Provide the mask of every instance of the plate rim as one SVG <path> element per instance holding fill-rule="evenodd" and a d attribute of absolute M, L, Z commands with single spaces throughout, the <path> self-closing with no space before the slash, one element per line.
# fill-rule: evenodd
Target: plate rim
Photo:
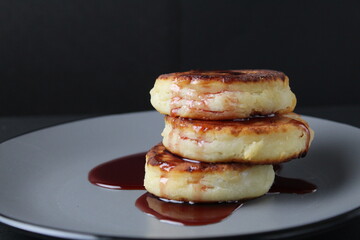
<path fill-rule="evenodd" d="M 143 110 L 145 111 L 140 111 L 124 113 L 117 113 L 101 115 L 85 116 L 80 116 L 79 114 L 79 118 L 78 118 L 57 123 L 57 124 L 40 127 L 31 130 L 25 131 L 19 134 L 13 136 L 3 141 L 0 141 L 0 145 L 1 145 L 16 138 L 39 131 L 61 126 L 78 122 L 92 120 L 103 118 L 121 116 L 129 115 L 133 115 L 149 113 L 157 113 L 163 116 L 165 116 L 166 115 L 156 112 L 158 111 L 152 110 Z M 354 128 L 360 130 L 360 127 L 355 126 L 350 124 L 333 120 L 317 117 L 305 114 L 298 113 L 294 112 L 302 117 L 315 119 L 318 120 L 325 121 L 342 125 Z"/>
<path fill-rule="evenodd" d="M 0 213 L 0 222 L 14 229 L 25 231 L 25 232 L 39 236 L 44 236 L 58 238 L 80 240 L 85 239 L 100 240 L 107 239 L 111 240 L 122 239 L 126 239 L 130 240 L 139 239 L 153 240 L 158 239 L 186 240 L 193 239 L 230 239 L 234 238 L 239 239 L 247 239 L 251 238 L 262 239 L 279 239 L 288 238 L 296 236 L 304 236 L 318 233 L 323 230 L 328 230 L 335 226 L 360 216 L 360 204 L 359 206 L 347 212 L 322 220 L 298 226 L 272 231 L 268 231 L 246 234 L 237 234 L 225 236 L 203 237 L 167 238 L 158 238 L 150 237 L 144 238 L 125 236 L 116 236 L 100 234 L 87 233 L 85 232 L 68 230 L 60 228 L 50 227 L 32 223 L 7 216 Z"/>

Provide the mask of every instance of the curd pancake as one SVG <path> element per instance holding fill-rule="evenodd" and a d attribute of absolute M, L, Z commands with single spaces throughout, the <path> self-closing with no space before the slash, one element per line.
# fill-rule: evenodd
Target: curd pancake
<path fill-rule="evenodd" d="M 217 121 L 195 120 L 175 117 L 165 116 L 165 127 L 162 133 L 164 146 L 173 153 L 183 157 L 205 162 L 237 162 L 253 164 L 277 164 L 295 158 L 303 157 L 307 152 L 313 138 L 314 134 L 305 120 L 295 113 L 289 113 L 287 114 L 256 118 L 221 121 Z"/>
<path fill-rule="evenodd" d="M 145 173 L 144 185 L 147 191 L 161 198 L 177 201 L 194 202 L 213 202 L 234 201 L 258 197 L 268 192 L 274 180 L 275 173 L 272 165 L 249 165 L 237 163 L 207 163 L 189 160 L 184 159 L 167 151 L 163 144 L 158 144 L 149 151 L 146 156 Z"/>
<path fill-rule="evenodd" d="M 256 115 L 267 115 L 275 113 L 288 113 L 294 110 L 296 103 L 296 98 L 289 86 L 289 79 L 284 73 L 270 70 L 237 70 L 215 71 L 197 71 L 193 70 L 186 72 L 180 72 L 160 75 L 157 79 L 153 88 L 150 92 L 152 105 L 158 111 L 163 114 L 187 118 L 211 120 L 220 120 L 250 117 Z"/>

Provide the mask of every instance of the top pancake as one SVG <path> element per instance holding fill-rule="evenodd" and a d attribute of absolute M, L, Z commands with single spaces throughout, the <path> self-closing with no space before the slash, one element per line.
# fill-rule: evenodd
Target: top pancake
<path fill-rule="evenodd" d="M 290 89 L 289 84 L 289 79 L 284 73 L 270 70 L 229 70 L 205 71 L 191 70 L 193 71 L 171 73 L 160 75 L 157 79 L 153 88 L 150 92 L 151 96 L 151 102 L 155 109 L 161 113 L 172 116 L 196 119 L 213 120 L 223 120 L 241 118 L 246 118 L 258 115 L 267 115 L 277 113 L 288 113 L 294 110 L 296 103 L 296 98 Z"/>

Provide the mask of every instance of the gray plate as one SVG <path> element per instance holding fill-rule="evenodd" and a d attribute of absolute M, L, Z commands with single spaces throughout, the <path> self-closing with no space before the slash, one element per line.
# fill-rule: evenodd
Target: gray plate
<path fill-rule="evenodd" d="M 331 121 L 304 116 L 317 134 L 307 157 L 284 164 L 282 175 L 301 178 L 316 184 L 318 188 L 317 193 L 300 195 L 292 194 L 268 195 L 249 202 L 222 222 L 204 226 L 181 226 L 164 223 L 139 211 L 134 204 L 136 200 L 145 191 L 119 191 L 100 188 L 89 183 L 87 177 L 88 171 L 99 164 L 124 155 L 145 151 L 161 140 L 160 134 L 163 127 L 163 120 L 161 115 L 155 112 L 142 112 L 129 114 L 116 115 L 94 118 L 61 125 L 30 133 L 10 140 L 0 144 L 0 222 L 25 230 L 50 236 L 80 239 L 95 239 L 99 237 L 164 238 L 200 238 L 255 235 L 260 236 L 269 236 L 276 234 L 286 236 L 313 230 L 355 212 L 360 207 L 360 129 Z"/>

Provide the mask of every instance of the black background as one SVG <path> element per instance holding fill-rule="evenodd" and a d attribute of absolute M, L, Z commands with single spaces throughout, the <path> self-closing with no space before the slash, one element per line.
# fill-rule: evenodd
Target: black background
<path fill-rule="evenodd" d="M 222 69 L 265 68 L 283 71 L 290 77 L 290 84 L 298 99 L 298 107 L 349 104 L 359 104 L 360 55 L 360 1 L 250 1 L 211 0 L 205 1 L 156 0 L 82 1 L 39 1 L 1 0 L 0 8 L 0 116 L 23 115 L 74 114 L 103 114 L 128 112 L 152 109 L 148 94 L 157 76 L 163 73 L 193 69 Z"/>

